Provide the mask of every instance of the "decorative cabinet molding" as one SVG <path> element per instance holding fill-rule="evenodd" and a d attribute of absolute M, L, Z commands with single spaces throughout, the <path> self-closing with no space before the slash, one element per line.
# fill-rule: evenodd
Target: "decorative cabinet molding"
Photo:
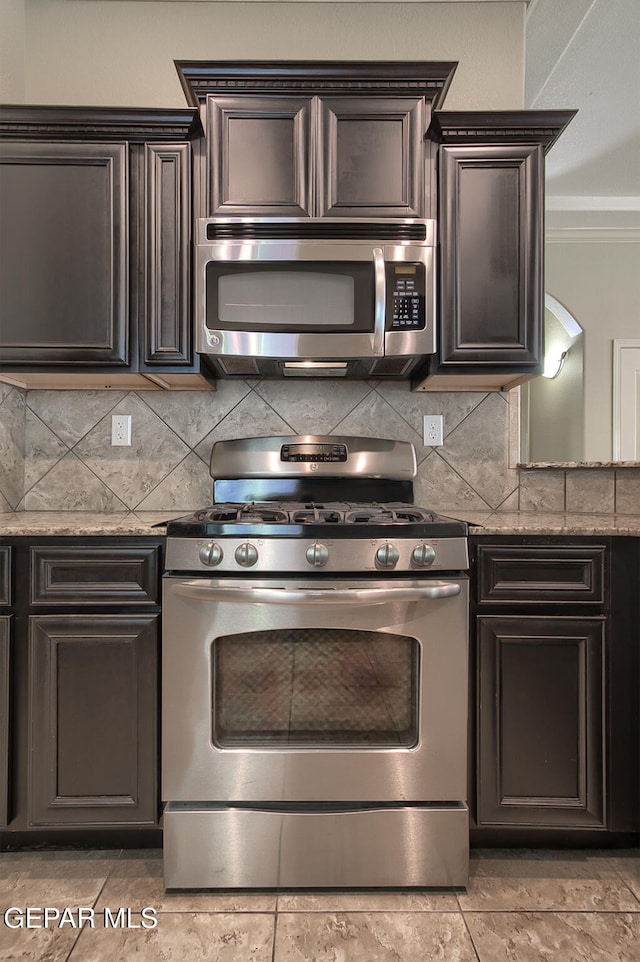
<path fill-rule="evenodd" d="M 323 61 L 274 61 L 268 62 L 224 61 L 174 61 L 188 103 L 195 107 L 205 102 L 208 96 L 236 92 L 251 94 L 279 94 L 293 92 L 306 95 L 323 94 L 339 94 L 425 95 L 435 108 L 442 104 L 458 62 L 399 61 L 395 62 Z"/>

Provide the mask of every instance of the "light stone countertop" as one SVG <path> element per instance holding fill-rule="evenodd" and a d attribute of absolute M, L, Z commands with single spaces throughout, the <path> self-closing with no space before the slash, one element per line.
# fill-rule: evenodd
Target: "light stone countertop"
<path fill-rule="evenodd" d="M 522 512 L 497 512 L 484 514 L 476 512 L 455 515 L 469 522 L 471 535 L 558 535 L 589 536 L 593 535 L 606 536 L 640 536 L 640 514 L 574 513 L 524 511 Z"/>
<path fill-rule="evenodd" d="M 19 536 L 148 536 L 161 537 L 165 535 L 164 521 L 186 515 L 187 511 L 168 511 L 164 512 L 143 512 L 109 513 L 65 511 L 42 511 L 10 512 L 0 513 L 0 537 Z"/>
<path fill-rule="evenodd" d="M 570 469 L 582 470 L 605 469 L 640 469 L 640 461 L 597 461 L 587 462 L 567 461 L 565 462 L 521 462 L 517 464 L 517 467 L 524 470 L 555 469 L 565 470 Z"/>
<path fill-rule="evenodd" d="M 145 536 L 161 537 L 166 533 L 162 522 L 189 514 L 187 511 L 169 511 L 163 512 L 132 512 L 120 514 L 85 512 L 40 512 L 36 511 L 0 513 L 0 538 L 12 536 Z M 530 535 L 561 535 L 640 536 L 640 514 L 615 514 L 520 512 L 453 512 L 449 515 L 469 522 L 471 534 Z"/>

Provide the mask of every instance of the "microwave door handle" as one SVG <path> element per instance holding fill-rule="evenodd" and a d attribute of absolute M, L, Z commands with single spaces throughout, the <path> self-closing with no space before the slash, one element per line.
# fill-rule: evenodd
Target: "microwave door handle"
<path fill-rule="evenodd" d="M 385 345 L 386 288 L 386 275 L 383 248 L 373 248 L 375 287 L 375 300 L 374 327 L 372 351 L 374 356 L 383 356 Z"/>
<path fill-rule="evenodd" d="M 367 605 L 403 601 L 415 601 L 441 599 L 460 596 L 462 586 L 456 582 L 432 581 L 416 586 L 407 587 L 334 589 L 330 588 L 304 589 L 257 588 L 212 584 L 204 580 L 198 580 L 172 584 L 172 591 L 181 596 L 197 600 L 239 603 L 278 604 L 363 604 Z"/>

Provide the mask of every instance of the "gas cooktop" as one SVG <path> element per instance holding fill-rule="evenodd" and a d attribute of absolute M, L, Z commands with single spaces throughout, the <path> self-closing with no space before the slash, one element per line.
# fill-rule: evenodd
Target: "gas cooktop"
<path fill-rule="evenodd" d="M 190 538 L 255 536 L 266 537 L 312 537 L 316 535 L 335 538 L 351 538 L 387 536 L 398 527 L 398 535 L 404 537 L 464 537 L 467 533 L 467 523 L 437 515 L 432 511 L 404 502 L 376 503 L 324 502 L 318 503 L 290 502 L 250 502 L 246 503 L 224 502 L 196 510 L 193 514 L 167 522 L 168 537 Z"/>
<path fill-rule="evenodd" d="M 416 455 L 412 444 L 374 438 L 306 436 L 240 439 L 215 443 L 211 456 L 211 475 L 214 482 L 213 503 L 167 523 L 167 570 L 199 572 L 215 569 L 218 573 L 335 572 L 377 571 L 426 573 L 467 568 L 467 523 L 442 516 L 414 504 L 412 480 L 416 473 Z"/>

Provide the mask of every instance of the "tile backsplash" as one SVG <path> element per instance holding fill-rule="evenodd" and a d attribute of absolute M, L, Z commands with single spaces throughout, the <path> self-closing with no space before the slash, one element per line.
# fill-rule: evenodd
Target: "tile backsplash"
<path fill-rule="evenodd" d="M 640 468 L 599 473 L 592 483 L 591 471 L 519 471 L 510 465 L 510 428 L 517 417 L 517 393 L 449 392 L 411 393 L 406 382 L 326 381 L 219 381 L 215 392 L 25 391 L 0 383 L 0 510 L 189 511 L 210 501 L 209 454 L 215 440 L 271 434 L 333 434 L 385 437 L 414 442 L 419 462 L 415 501 L 443 512 L 532 509 L 557 510 L 640 511 Z M 441 448 L 424 447 L 421 424 L 424 414 L 444 414 L 445 442 Z M 132 446 L 115 448 L 111 444 L 111 414 L 132 415 Z"/>

